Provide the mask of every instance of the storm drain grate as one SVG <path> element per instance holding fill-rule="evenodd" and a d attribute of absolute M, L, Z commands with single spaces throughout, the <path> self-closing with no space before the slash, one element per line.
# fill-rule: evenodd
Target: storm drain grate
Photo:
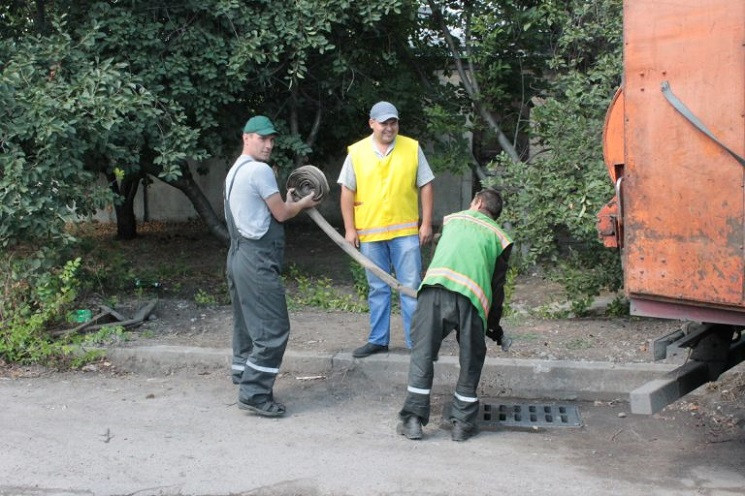
<path fill-rule="evenodd" d="M 572 405 L 551 405 L 526 403 L 499 404 L 481 403 L 478 422 L 484 428 L 494 427 L 547 428 L 570 427 L 582 427 L 578 406 Z"/>

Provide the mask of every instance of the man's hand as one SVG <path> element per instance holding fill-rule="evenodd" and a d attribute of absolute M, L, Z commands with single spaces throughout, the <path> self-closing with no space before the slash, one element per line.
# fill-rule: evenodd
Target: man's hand
<path fill-rule="evenodd" d="M 355 248 L 359 248 L 360 246 L 359 236 L 358 235 L 356 229 L 347 229 L 345 232 L 345 239 L 348 243 L 352 244 Z"/>
<path fill-rule="evenodd" d="M 431 224 L 422 223 L 419 229 L 419 238 L 420 246 L 424 246 L 431 242 L 433 238 L 433 230 Z"/>
<path fill-rule="evenodd" d="M 320 202 L 313 199 L 315 192 L 311 191 L 308 195 L 299 199 L 300 200 L 295 200 L 295 188 L 291 188 L 287 190 L 286 201 L 288 204 L 295 203 L 302 209 L 312 208 L 318 205 Z"/>
<path fill-rule="evenodd" d="M 485 335 L 492 340 L 500 344 L 501 341 L 504 334 L 503 330 L 500 325 L 495 328 L 490 328 L 486 331 Z"/>
<path fill-rule="evenodd" d="M 486 331 L 485 335 L 489 338 L 496 342 L 501 347 L 502 351 L 508 351 L 512 344 L 512 339 L 504 334 L 504 332 L 500 325 L 496 329 L 491 328 Z"/>

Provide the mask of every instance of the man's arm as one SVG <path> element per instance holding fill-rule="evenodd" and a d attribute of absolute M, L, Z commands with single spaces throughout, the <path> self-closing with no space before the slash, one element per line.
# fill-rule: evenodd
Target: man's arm
<path fill-rule="evenodd" d="M 430 242 L 433 237 L 432 222 L 434 206 L 434 191 L 433 182 L 431 181 L 420 188 L 420 193 L 422 209 L 422 220 L 419 232 L 420 245 L 424 246 Z"/>
<path fill-rule="evenodd" d="M 341 189 L 340 205 L 345 229 L 345 240 L 357 248 L 359 248 L 360 243 L 355 224 L 354 206 L 355 196 L 355 192 L 343 185 L 342 184 Z"/>
<path fill-rule="evenodd" d="M 320 202 L 313 200 L 314 193 L 311 193 L 297 201 L 294 201 L 291 191 L 288 191 L 284 202 L 279 193 L 275 193 L 265 199 L 267 206 L 274 217 L 279 222 L 283 222 L 296 216 L 304 209 L 314 207 Z"/>
<path fill-rule="evenodd" d="M 434 175 L 421 147 L 422 146 L 418 146 L 417 171 L 416 183 L 420 191 L 420 197 L 422 209 L 422 219 L 421 226 L 419 230 L 419 241 L 422 246 L 430 242 L 433 237 L 432 225 L 434 202 L 434 189 L 433 185 Z"/>
<path fill-rule="evenodd" d="M 511 244 L 503 250 L 501 255 L 497 258 L 492 279 L 492 302 L 487 321 L 488 331 L 494 331 L 498 334 L 502 334 L 500 324 L 505 296 L 504 288 L 508 269 L 508 262 L 513 245 Z"/>

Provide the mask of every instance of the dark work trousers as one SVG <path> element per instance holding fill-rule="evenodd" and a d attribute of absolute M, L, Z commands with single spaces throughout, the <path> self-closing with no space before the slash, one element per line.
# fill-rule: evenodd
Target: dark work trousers
<path fill-rule="evenodd" d="M 263 237 L 257 240 L 248 239 L 241 236 L 236 229 L 230 209 L 226 205 L 226 215 L 231 236 L 231 245 L 227 259 L 227 280 L 234 313 L 232 375 L 234 383 L 240 384 L 239 399 L 247 403 L 260 404 L 273 399 L 272 389 L 287 345 L 290 328 L 284 289 L 280 276 L 284 253 L 284 227 L 272 217 L 269 229 Z"/>
<path fill-rule="evenodd" d="M 417 306 L 413 318 L 412 336 L 413 346 L 411 355 L 407 394 L 404 405 L 399 414 L 402 420 L 414 415 L 420 418 L 423 426 L 429 422 L 431 389 L 433 381 L 433 360 L 438 354 L 443 340 L 456 328 L 459 332 L 459 354 L 460 372 L 453 399 L 448 421 L 456 420 L 465 423 L 467 427 L 474 427 L 477 419 L 479 403 L 476 391 L 480 378 L 486 354 L 485 338 L 482 320 L 478 312 L 469 299 L 459 293 L 450 291 L 440 286 L 426 286 L 418 293 Z"/>

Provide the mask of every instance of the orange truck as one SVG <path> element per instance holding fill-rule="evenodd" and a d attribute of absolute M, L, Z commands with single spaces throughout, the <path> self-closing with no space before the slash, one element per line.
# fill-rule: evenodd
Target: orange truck
<path fill-rule="evenodd" d="M 598 232 L 605 246 L 620 249 L 624 275 L 624 288 L 633 315 L 681 320 L 681 330 L 654 341 L 655 358 L 661 359 L 673 353 L 688 353 L 689 359 L 678 369 L 631 392 L 631 412 L 652 414 L 745 359 L 745 341 L 741 335 L 745 324 L 745 119 L 745 0 L 678 0 L 667 2 L 648 0 L 624 0 L 623 81 L 608 110 L 603 139 L 605 161 L 617 195 L 598 213 Z"/>

